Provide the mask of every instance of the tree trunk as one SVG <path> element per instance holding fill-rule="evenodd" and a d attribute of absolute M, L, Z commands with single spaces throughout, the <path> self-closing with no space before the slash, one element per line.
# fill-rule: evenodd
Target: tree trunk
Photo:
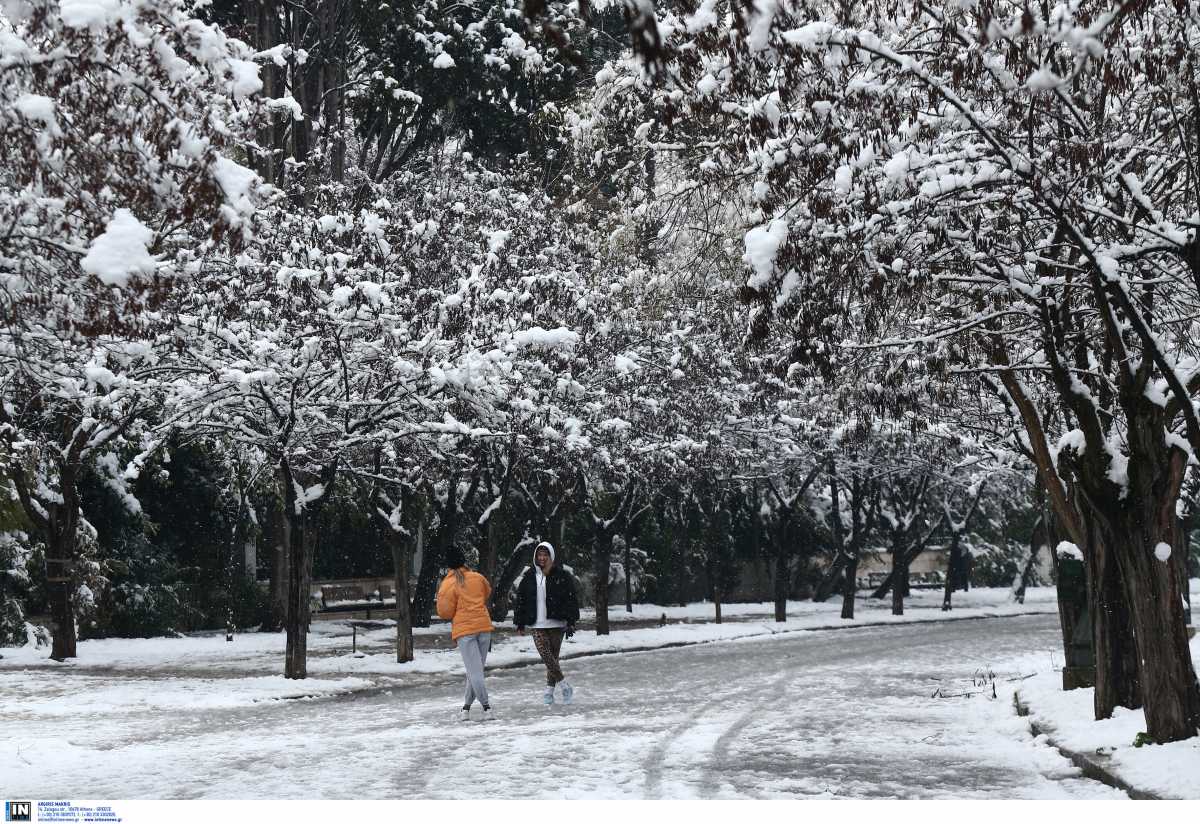
<path fill-rule="evenodd" d="M 691 545 L 687 522 L 681 518 L 680 523 L 681 535 L 673 542 L 674 568 L 676 585 L 675 589 L 676 603 L 681 607 L 687 606 L 686 580 L 687 574 L 687 563 Z"/>
<path fill-rule="evenodd" d="M 60 662 L 77 656 L 77 637 L 71 593 L 72 573 L 74 562 L 75 529 L 64 526 L 52 522 L 46 553 L 47 579 L 47 594 L 50 605 L 53 632 L 51 658 Z M 60 517 L 71 517 L 61 513 L 65 506 L 59 506 Z"/>
<path fill-rule="evenodd" d="M 1142 704 L 1137 658 L 1129 612 L 1124 600 L 1119 573 L 1108 542 L 1101 535 L 1101 529 L 1095 518 L 1090 518 L 1087 525 L 1089 544 L 1085 552 L 1089 612 L 1091 617 L 1096 672 L 1094 700 L 1094 713 L 1096 721 L 1111 718 L 1115 707 L 1139 708 Z"/>
<path fill-rule="evenodd" d="M 271 151 L 257 155 L 256 169 L 267 184 L 282 185 L 281 172 L 284 166 L 283 159 L 286 155 L 286 116 L 276 112 L 270 114 L 266 123 L 257 130 L 259 143 Z M 257 51 L 264 51 L 279 44 L 281 40 L 277 7 L 274 0 L 261 0 L 256 5 L 256 35 L 255 44 Z M 260 69 L 263 86 L 262 93 L 264 98 L 276 98 L 284 95 L 284 70 L 267 61 Z"/>
<path fill-rule="evenodd" d="M 310 549 L 312 545 L 308 533 L 312 525 L 305 513 L 295 514 L 290 501 L 286 516 L 290 522 L 290 536 L 288 573 L 287 610 L 285 623 L 286 639 L 285 662 L 285 679 L 306 679 L 306 651 L 310 581 L 308 577 L 310 566 Z"/>
<path fill-rule="evenodd" d="M 410 553 L 407 538 L 388 527 L 383 527 L 381 531 L 387 535 L 390 542 L 394 568 L 394 582 L 396 605 L 397 663 L 406 663 L 414 660 L 414 646 L 409 580 Z"/>
<path fill-rule="evenodd" d="M 818 585 L 812 597 L 813 602 L 824 602 L 831 596 L 835 589 L 839 573 L 841 573 L 849 557 L 847 552 L 845 531 L 841 514 L 840 491 L 835 461 L 831 458 L 829 468 L 831 500 L 832 504 L 830 518 L 836 551 L 829 569 Z M 857 515 L 857 501 L 852 491 L 852 505 L 853 515 Z"/>
<path fill-rule="evenodd" d="M 1016 590 L 1014 592 L 1014 599 L 1016 603 L 1023 604 L 1025 600 L 1026 591 L 1031 580 L 1040 550 L 1046 545 L 1034 541 L 1031 547 L 1031 552 L 1019 579 Z"/>
<path fill-rule="evenodd" d="M 893 567 L 887 574 L 884 580 L 877 589 L 873 591 L 870 598 L 882 600 L 891 590 L 895 575 L 894 562 Z"/>
<path fill-rule="evenodd" d="M 952 607 L 952 595 L 960 563 L 960 534 L 956 531 L 953 536 L 949 552 L 942 608 L 943 611 L 950 611 Z"/>
<path fill-rule="evenodd" d="M 479 555 L 479 570 L 491 585 L 496 583 L 496 568 L 499 563 L 499 550 L 496 545 L 499 540 L 499 530 L 496 524 L 497 512 L 492 512 L 491 516 L 487 518 L 487 527 L 484 531 L 484 550 Z"/>
<path fill-rule="evenodd" d="M 891 594 L 892 592 L 892 614 L 897 616 L 904 615 L 904 596 L 907 588 L 909 561 L 908 555 L 902 546 L 894 546 L 892 551 L 893 561 Z"/>
<path fill-rule="evenodd" d="M 41 507 L 47 513 L 42 521 L 46 539 L 47 598 L 50 606 L 53 629 L 51 656 L 52 660 L 61 661 L 77 657 L 77 634 L 73 603 L 75 567 L 79 559 L 78 523 L 82 513 L 76 484 L 79 468 L 78 464 L 63 463 L 60 467 L 61 500 Z M 25 494 L 22 505 L 32 506 L 33 497 Z"/>
<path fill-rule="evenodd" d="M 284 628 L 286 621 L 288 598 L 287 584 L 289 577 L 289 556 L 291 521 L 286 515 L 286 499 L 280 503 L 276 516 L 275 540 L 272 545 L 272 569 L 269 594 L 270 606 L 269 624 L 264 629 L 278 631 Z"/>
<path fill-rule="evenodd" d="M 825 575 L 819 583 L 811 599 L 815 602 L 823 602 L 829 599 L 837 588 L 842 578 L 847 560 L 846 554 L 840 547 Z"/>
<path fill-rule="evenodd" d="M 872 592 L 871 598 L 882 599 L 891 591 L 897 579 L 895 560 L 893 556 L 893 569 L 889 571 L 884 580 L 876 590 Z M 902 586 L 904 595 L 908 595 L 911 589 L 908 578 L 907 572 L 912 562 L 924 551 L 925 546 L 908 551 L 903 565 L 905 575 Z M 969 564 L 969 556 L 964 556 L 962 560 L 963 564 Z"/>
<path fill-rule="evenodd" d="M 412 603 L 412 622 L 415 627 L 430 627 L 436 597 L 437 575 L 442 556 L 442 534 L 446 530 L 444 525 L 438 531 L 438 537 L 432 541 L 425 541 L 421 555 L 421 562 Z"/>
<path fill-rule="evenodd" d="M 1142 511 L 1161 512 L 1169 509 L 1152 523 L 1113 523 L 1111 533 L 1104 535 L 1104 541 L 1111 550 L 1129 610 L 1136 647 L 1134 659 L 1140 663 L 1138 674 L 1148 733 L 1159 744 L 1195 737 L 1200 724 L 1200 692 L 1191 658 L 1182 606 L 1181 582 L 1175 564 L 1159 561 L 1153 550 L 1160 542 L 1172 547 L 1179 546 L 1180 536 L 1174 506 L 1160 507 L 1147 500 Z"/>
<path fill-rule="evenodd" d="M 291 122 L 292 138 L 292 157 L 298 165 L 293 171 L 297 176 L 290 184 L 291 199 L 296 206 L 301 207 L 308 205 L 311 183 L 311 146 L 312 126 L 317 120 L 316 102 L 311 79 L 318 68 L 308 63 L 301 63 L 295 53 L 288 58 L 288 69 L 291 80 L 291 90 L 304 115 L 303 120 Z M 295 51 L 304 50 L 304 45 L 299 36 L 301 25 L 297 19 L 300 15 L 299 11 L 289 9 L 287 13 L 291 19 L 292 46 Z"/>
<path fill-rule="evenodd" d="M 633 612 L 632 605 L 632 582 L 631 577 L 632 549 L 630 536 L 626 536 L 625 541 L 624 563 L 625 575 L 626 612 L 631 614 Z"/>
<path fill-rule="evenodd" d="M 857 554 L 847 561 L 845 573 L 845 583 L 843 589 L 843 599 L 841 615 L 841 619 L 852 620 L 855 616 L 855 601 L 857 586 L 857 571 L 859 560 Z"/>
<path fill-rule="evenodd" d="M 607 533 L 602 533 L 594 539 L 593 553 L 594 599 L 596 619 L 596 632 L 597 636 L 609 634 L 608 606 L 608 593 L 611 541 Z"/>
<path fill-rule="evenodd" d="M 279 477 L 283 489 L 284 517 L 289 521 L 288 583 L 286 620 L 285 679 L 305 679 L 307 674 L 307 637 L 310 621 L 311 586 L 313 558 L 318 536 L 321 511 L 334 482 L 337 464 L 336 460 L 322 469 L 320 480 L 324 491 L 315 499 L 298 506 L 296 494 L 299 485 L 286 458 L 280 458 Z"/>
<path fill-rule="evenodd" d="M 321 95 L 324 99 L 322 146 L 328 157 L 331 180 L 341 183 L 344 178 L 344 124 L 341 85 L 344 67 L 325 56 L 321 68 Z M 338 23 L 333 4 L 323 4 L 321 19 L 321 39 L 323 43 L 337 43 Z M 342 47 L 338 52 L 344 51 L 344 44 L 337 44 Z"/>
<path fill-rule="evenodd" d="M 713 597 L 715 612 L 715 624 L 722 624 L 722 594 L 718 568 L 713 570 L 712 581 Z"/>
<path fill-rule="evenodd" d="M 774 622 L 787 622 L 786 607 L 790 583 L 788 558 L 782 541 L 777 548 L 774 581 Z"/>
<path fill-rule="evenodd" d="M 514 548 L 499 575 L 499 579 L 494 584 L 489 602 L 489 611 L 493 622 L 506 622 L 509 609 L 509 596 L 513 585 L 522 571 L 532 564 L 532 557 L 525 552 L 531 542 L 528 538 L 523 538 Z"/>
<path fill-rule="evenodd" d="M 1171 563 L 1176 566 L 1176 575 L 1179 582 L 1183 599 L 1183 612 L 1185 624 L 1190 626 L 1192 623 L 1190 591 L 1188 569 L 1188 555 L 1190 544 L 1190 536 L 1185 522 L 1181 519 L 1178 523 L 1179 537 L 1179 543 L 1175 547 L 1170 558 Z"/>

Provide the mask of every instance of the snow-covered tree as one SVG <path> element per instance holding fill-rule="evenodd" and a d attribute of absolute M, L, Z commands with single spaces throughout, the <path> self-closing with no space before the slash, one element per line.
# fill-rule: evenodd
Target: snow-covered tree
<path fill-rule="evenodd" d="M 53 656 L 60 659 L 75 656 L 74 603 L 80 599 L 77 538 L 82 516 L 77 488 L 82 467 L 93 462 L 118 487 L 137 472 L 141 457 L 123 469 L 112 460 L 120 444 L 130 443 L 137 454 L 154 445 L 154 437 L 141 428 L 163 392 L 164 374 L 158 365 L 171 323 L 169 304 L 178 278 L 216 249 L 245 244 L 258 186 L 254 174 L 231 157 L 241 151 L 259 109 L 249 99 L 261 87 L 247 47 L 191 16 L 183 2 L 6 2 L 0 26 L 0 148 L 6 160 L 0 173 L 0 220 L 7 228 L 0 240 L 0 421 L 4 431 L 6 469 L 30 521 L 44 537 L 55 628 Z"/>
<path fill-rule="evenodd" d="M 1180 543 L 1176 506 L 1185 466 L 1200 445 L 1193 326 L 1197 298 L 1194 191 L 1188 171 L 1198 152 L 1191 94 L 1200 17 L 1195 4 L 1083 5 L 1035 8 L 1013 4 L 905 7 L 891 2 L 844 5 L 798 2 L 751 5 L 712 3 L 670 21 L 673 85 L 657 99 L 667 113 L 726 131 L 699 167 L 748 177 L 763 220 L 746 234 L 749 286 L 759 302 L 757 333 L 777 335 L 790 362 L 819 370 L 846 357 L 845 338 L 891 349 L 893 367 L 910 358 L 937 375 L 981 380 L 1008 402 L 1062 527 L 1088 558 L 1098 662 L 1097 717 L 1108 716 L 1115 704 L 1144 705 L 1151 736 L 1160 741 L 1191 737 L 1200 725 L 1200 698 L 1180 611 L 1182 578 L 1168 559 Z M 1105 623 L 1127 613 L 1138 652 L 1119 648 L 1125 630 Z M 919 394 L 899 393 L 897 411 L 913 410 Z M 1123 677 L 1120 661 L 1138 660 L 1137 678 Z"/>

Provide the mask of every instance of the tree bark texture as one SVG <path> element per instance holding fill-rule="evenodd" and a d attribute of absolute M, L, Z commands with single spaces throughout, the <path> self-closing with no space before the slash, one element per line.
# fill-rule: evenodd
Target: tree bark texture
<path fill-rule="evenodd" d="M 843 589 L 843 597 L 841 613 L 841 619 L 852 620 L 855 616 L 855 610 L 856 584 L 859 559 L 856 555 L 847 561 L 845 572 L 845 579 L 846 583 Z"/>
<path fill-rule="evenodd" d="M 392 553 L 394 569 L 394 583 L 396 603 L 397 663 L 406 663 L 414 660 L 414 643 L 412 627 L 412 618 L 410 598 L 409 575 L 410 560 L 409 537 L 398 533 L 385 526 L 381 531 L 387 534 Z"/>
<path fill-rule="evenodd" d="M 497 580 L 493 582 L 494 586 L 489 601 L 489 610 L 492 620 L 497 622 L 507 621 L 510 592 L 515 582 L 522 572 L 532 565 L 532 555 L 526 551 L 532 544 L 531 539 L 523 538 L 514 548 L 505 564 L 501 569 Z"/>
<path fill-rule="evenodd" d="M 952 539 L 949 551 L 943 598 L 942 611 L 948 611 L 952 610 L 952 595 L 961 564 L 961 537 L 959 533 L 955 532 Z"/>
<path fill-rule="evenodd" d="M 789 559 L 784 547 L 785 543 L 781 540 L 776 552 L 774 578 L 774 622 L 784 623 L 787 619 L 786 610 L 790 581 Z M 781 529 L 781 538 L 786 538 L 787 529 Z"/>
<path fill-rule="evenodd" d="M 1191 658 L 1182 606 L 1182 585 L 1175 565 L 1158 559 L 1152 550 L 1159 542 L 1177 546 L 1180 535 L 1172 507 L 1169 513 L 1162 507 L 1152 507 L 1160 517 L 1151 522 L 1120 519 L 1098 525 L 1098 544 L 1102 546 L 1106 562 L 1114 567 L 1108 587 L 1115 591 L 1113 596 L 1127 611 L 1133 645 L 1119 651 L 1124 659 L 1141 664 L 1133 681 L 1140 686 L 1139 701 L 1146 715 L 1147 732 L 1156 742 L 1165 743 L 1195 736 L 1200 725 L 1200 692 Z M 1113 700 L 1125 707 L 1133 697 L 1134 685 L 1122 685 Z"/>
<path fill-rule="evenodd" d="M 593 544 L 593 596 L 596 619 L 596 635 L 606 635 L 610 634 L 608 610 L 608 596 L 609 574 L 611 551 L 611 535 L 606 529 L 595 536 Z"/>
<path fill-rule="evenodd" d="M 910 558 L 904 547 L 900 546 L 894 546 L 891 553 L 893 562 L 891 591 L 892 597 L 892 614 L 897 616 L 904 615 L 904 599 L 908 583 Z"/>

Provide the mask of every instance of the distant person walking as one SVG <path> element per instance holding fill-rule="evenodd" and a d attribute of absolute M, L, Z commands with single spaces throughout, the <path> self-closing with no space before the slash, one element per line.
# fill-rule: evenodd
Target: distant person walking
<path fill-rule="evenodd" d="M 469 569 L 461 550 L 452 546 L 447 552 L 445 559 L 448 571 L 439 588 L 437 596 L 437 612 L 440 618 L 452 621 L 452 639 L 459 649 L 466 671 L 466 682 L 464 704 L 458 716 L 461 721 L 469 720 L 472 703 L 478 698 L 482 708 L 482 720 L 493 720 L 494 716 L 489 700 L 484 677 L 484 667 L 491 642 L 493 628 L 487 606 L 491 586 L 484 576 Z"/>
<path fill-rule="evenodd" d="M 559 663 L 559 657 L 564 636 L 568 637 L 574 633 L 579 614 L 578 600 L 573 580 L 565 570 L 555 564 L 555 548 L 548 542 L 540 542 L 535 548 L 533 556 L 533 568 L 527 571 L 519 584 L 513 620 L 522 636 L 526 627 L 530 627 L 535 646 L 546 667 L 547 683 L 543 699 L 546 706 L 554 703 L 556 686 L 561 685 L 562 703 L 571 704 L 574 689 L 565 679 Z"/>

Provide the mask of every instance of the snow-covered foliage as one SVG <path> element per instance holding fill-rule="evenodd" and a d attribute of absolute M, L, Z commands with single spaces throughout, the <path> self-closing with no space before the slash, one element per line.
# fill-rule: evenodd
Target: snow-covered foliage
<path fill-rule="evenodd" d="M 260 88 L 247 46 L 191 15 L 184 2 L 59 2 L 5 2 L 0 30 L 0 218 L 7 228 L 0 242 L 0 421 L 4 426 L 6 467 L 30 521 L 47 536 L 47 558 L 61 625 L 70 624 L 64 603 L 86 601 L 86 569 L 77 566 L 78 476 L 83 463 L 124 443 L 136 454 L 154 448 L 154 438 L 142 429 L 165 384 L 161 359 L 179 279 L 202 266 L 213 249 L 247 244 L 257 199 L 256 175 L 230 156 L 243 150 L 259 109 L 246 98 Z M 116 486 L 137 475 L 140 457 L 123 470 L 109 465 Z"/>
<path fill-rule="evenodd" d="M 22 646 L 27 640 L 27 625 L 23 601 L 32 584 L 29 567 L 34 548 L 28 535 L 21 531 L 0 533 L 0 646 Z"/>
<path fill-rule="evenodd" d="M 1199 151 L 1193 102 L 1200 10 L 1194 3 L 1121 6 L 1102 2 L 1035 8 L 1013 3 L 910 7 L 886 1 L 848 6 L 795 0 L 766 5 L 719 3 L 690 16 L 663 13 L 673 82 L 654 94 L 653 105 L 680 129 L 707 139 L 687 142 L 697 175 L 739 179 L 761 213 L 745 233 L 747 290 L 758 306 L 750 322 L 751 337 L 770 340 L 796 380 L 858 373 L 855 393 L 880 397 L 882 411 L 923 423 L 944 407 L 964 408 L 948 387 L 964 378 L 1004 403 L 1016 427 L 1003 439 L 1031 460 L 1063 529 L 1091 560 L 1109 556 L 1118 564 L 1141 647 L 1148 722 L 1163 737 L 1194 735 L 1200 708 L 1180 611 L 1181 567 L 1160 562 L 1152 548 L 1179 542 L 1173 511 L 1187 467 L 1200 447 L 1200 421 L 1193 407 L 1200 388 L 1195 327 L 1198 306 L 1194 170 Z"/>

